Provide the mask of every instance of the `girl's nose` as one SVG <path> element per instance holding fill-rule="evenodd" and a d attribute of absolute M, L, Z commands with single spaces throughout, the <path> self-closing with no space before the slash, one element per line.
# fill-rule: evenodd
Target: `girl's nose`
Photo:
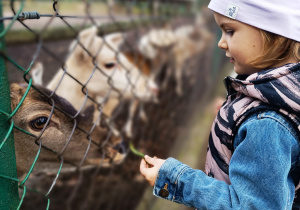
<path fill-rule="evenodd" d="M 229 47 L 228 46 L 226 42 L 223 37 L 224 36 L 222 36 L 218 43 L 218 47 L 222 49 L 226 49 L 225 50 Z"/>

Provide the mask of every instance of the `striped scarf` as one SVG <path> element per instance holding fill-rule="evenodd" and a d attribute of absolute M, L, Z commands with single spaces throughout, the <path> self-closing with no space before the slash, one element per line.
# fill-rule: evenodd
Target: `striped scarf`
<path fill-rule="evenodd" d="M 229 163 L 234 150 L 233 145 L 233 141 L 239 127 L 247 117 L 254 113 L 266 110 L 272 110 L 276 111 L 284 116 L 292 122 L 299 134 L 300 134 L 300 63 L 295 64 L 287 64 L 281 67 L 266 70 L 250 75 L 244 80 L 235 79 L 230 77 L 224 79 L 228 94 L 226 102 L 222 106 L 213 123 L 209 138 L 209 142 L 206 163 L 205 172 L 207 175 L 226 182 L 228 184 L 230 184 L 229 175 Z M 297 189 L 300 189 L 299 179 L 298 175 L 294 181 Z"/>

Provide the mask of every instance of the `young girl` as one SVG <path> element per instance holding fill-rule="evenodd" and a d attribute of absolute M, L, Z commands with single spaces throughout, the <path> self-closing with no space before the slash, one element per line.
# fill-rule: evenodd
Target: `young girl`
<path fill-rule="evenodd" d="M 296 203 L 296 192 L 299 188 L 300 170 L 300 59 L 300 1 L 264 0 L 212 0 L 208 7 L 214 11 L 215 19 L 222 31 L 222 36 L 218 44 L 220 48 L 224 49 L 238 76 L 236 78 L 226 77 L 225 82 L 228 94 L 225 102 L 222 106 L 212 126 L 209 141 L 205 172 L 193 169 L 186 165 L 172 158 L 165 160 L 147 156 L 141 161 L 140 168 L 141 173 L 154 189 L 154 195 L 198 209 L 293 209 L 300 209 Z"/>

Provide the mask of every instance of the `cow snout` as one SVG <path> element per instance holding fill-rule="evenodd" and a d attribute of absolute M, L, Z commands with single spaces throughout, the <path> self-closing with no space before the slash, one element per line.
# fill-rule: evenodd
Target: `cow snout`
<path fill-rule="evenodd" d="M 151 79 L 148 83 L 148 87 L 151 92 L 156 96 L 159 94 L 159 88 L 157 84 L 152 80 Z"/>

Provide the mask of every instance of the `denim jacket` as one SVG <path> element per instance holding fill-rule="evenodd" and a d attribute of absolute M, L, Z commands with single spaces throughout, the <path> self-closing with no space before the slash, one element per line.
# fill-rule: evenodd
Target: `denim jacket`
<path fill-rule="evenodd" d="M 160 197 L 159 193 L 162 188 L 167 188 L 169 194 L 165 199 L 199 209 L 269 209 L 276 210 L 291 209 L 295 193 L 295 185 L 292 179 L 292 170 L 299 161 L 300 147 L 296 137 L 297 133 L 290 121 L 286 120 L 282 115 L 274 111 L 266 111 L 261 113 L 256 113 L 247 118 L 240 126 L 234 138 L 234 150 L 229 166 L 229 177 L 231 184 L 227 184 L 223 181 L 220 181 L 206 175 L 203 171 L 194 169 L 184 164 L 173 158 L 168 158 L 160 169 L 153 190 L 153 194 Z"/>
<path fill-rule="evenodd" d="M 235 78 L 227 77 L 224 81 L 227 91 L 227 96 L 226 100 L 220 109 L 213 123 L 209 138 L 205 169 L 205 173 L 210 176 L 219 180 L 223 180 L 230 185 L 229 172 L 229 165 L 234 149 L 234 138 L 238 129 L 244 120 L 248 118 L 251 114 L 261 112 L 265 110 L 272 110 L 281 114 L 292 122 L 300 137 L 300 63 L 290 63 L 282 66 L 264 70 L 248 75 L 240 75 Z M 298 190 L 300 187 L 300 179 L 297 177 L 293 177 Z"/>

